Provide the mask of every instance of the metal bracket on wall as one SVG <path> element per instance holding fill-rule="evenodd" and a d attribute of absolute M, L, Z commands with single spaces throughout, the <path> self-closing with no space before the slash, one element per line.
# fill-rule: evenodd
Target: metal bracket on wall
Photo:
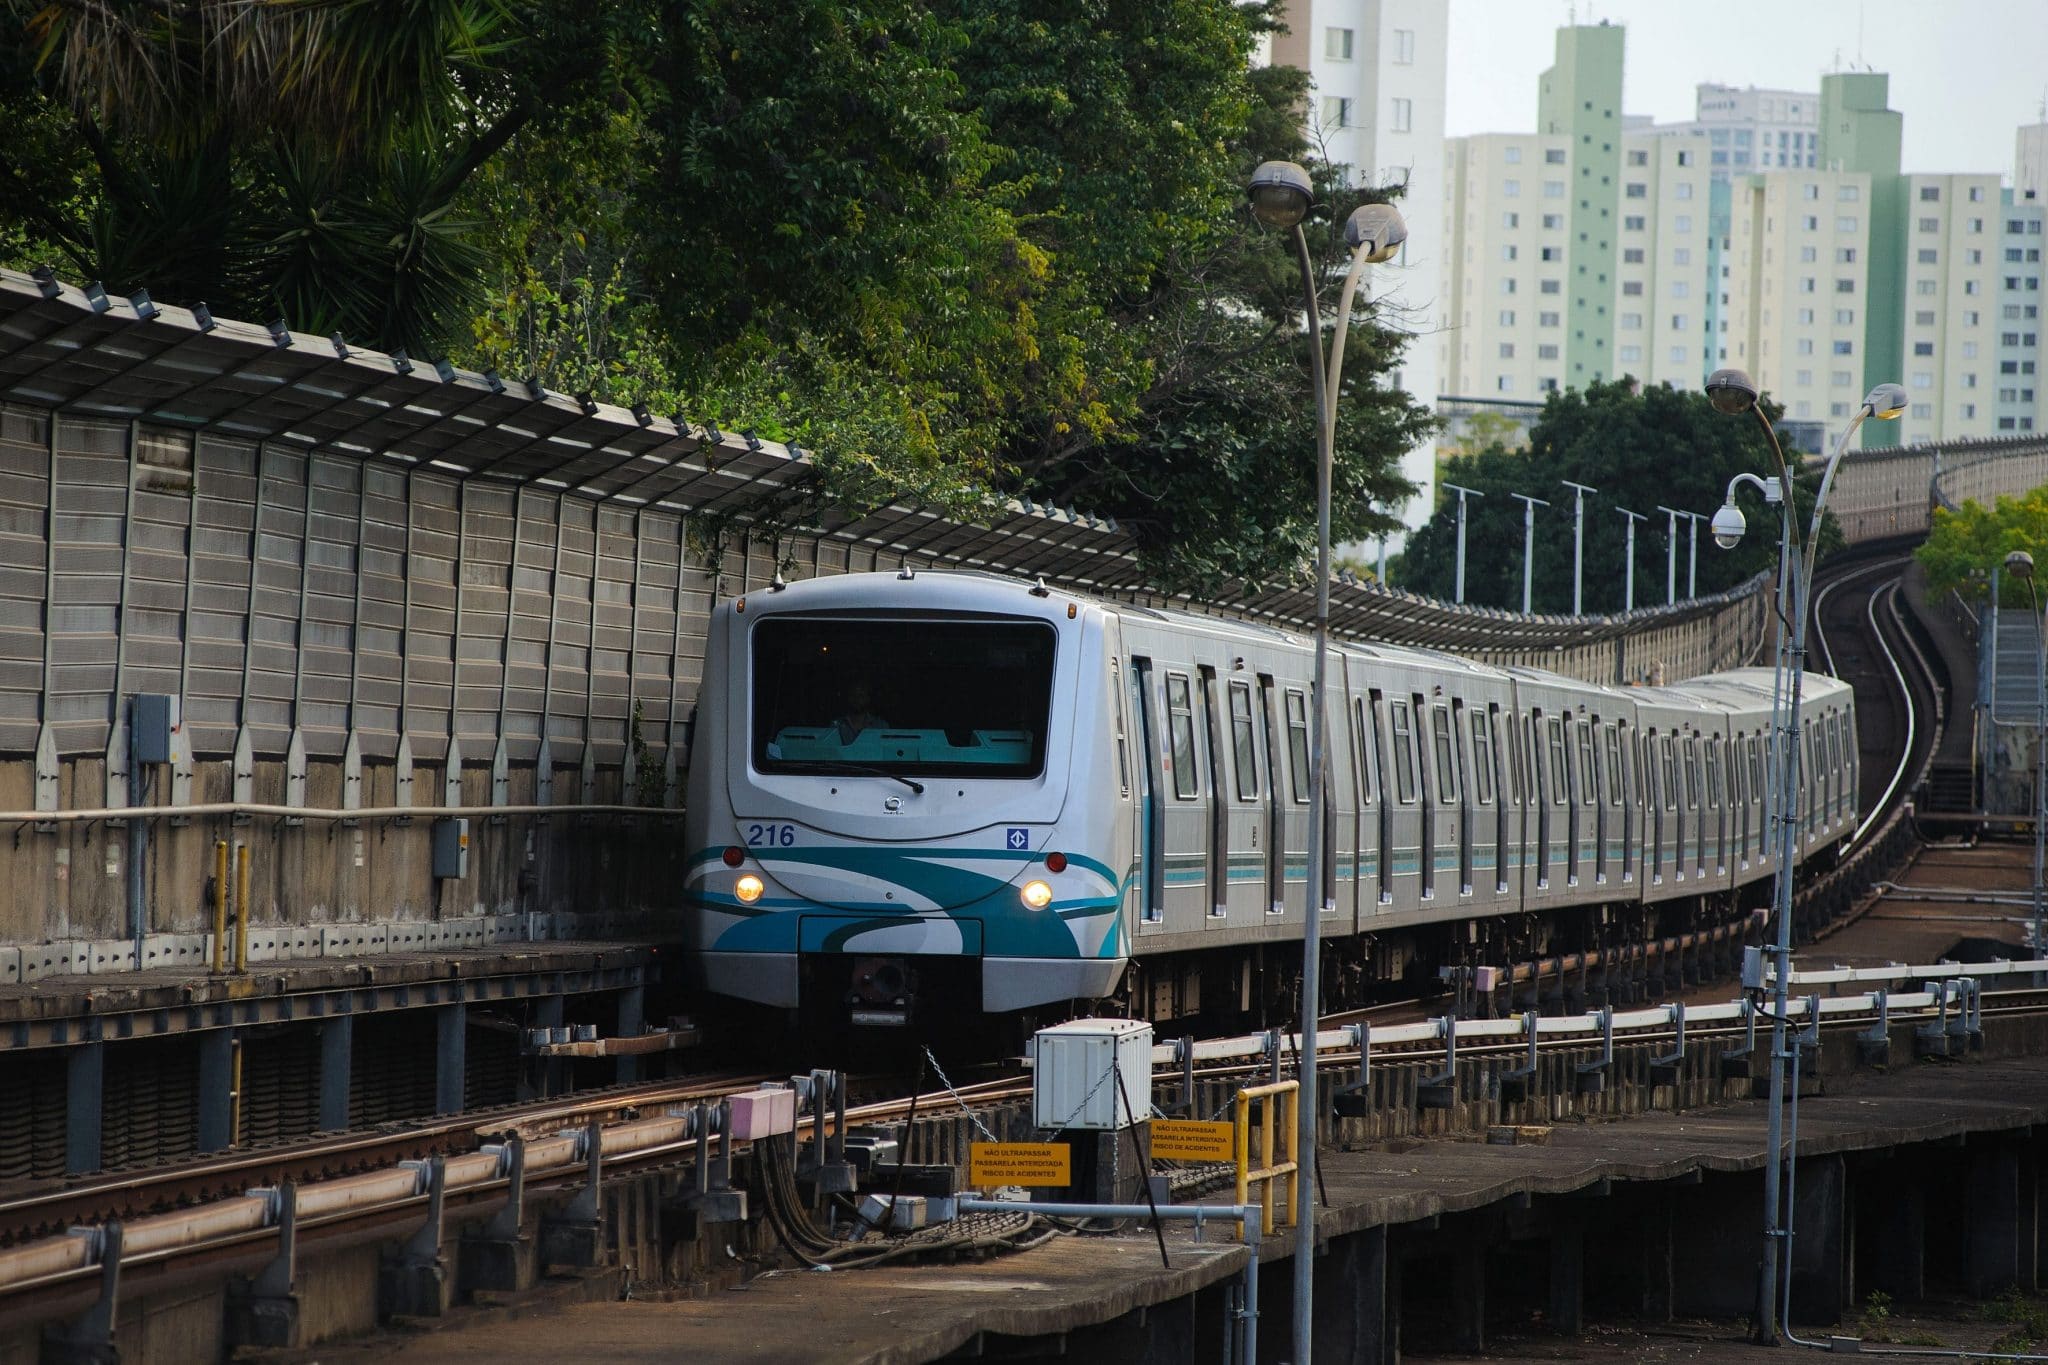
<path fill-rule="evenodd" d="M 129 728 L 125 705 L 117 699 L 117 717 L 109 728 L 109 738 L 105 756 L 105 787 L 107 807 L 119 809 L 129 805 L 131 793 L 129 776 L 132 759 L 129 741 Z M 125 821 L 111 820 L 107 822 L 112 828 L 124 825 Z"/>
<path fill-rule="evenodd" d="M 536 757 L 535 788 L 535 805 L 553 805 L 554 793 L 554 764 L 550 737 L 543 734 L 539 741 Z M 547 718 L 543 716 L 543 726 Z M 542 822 L 547 817 L 539 817 Z"/>
<path fill-rule="evenodd" d="M 54 811 L 58 809 L 60 788 L 60 768 L 56 743 L 53 729 L 46 723 L 39 730 L 35 753 L 35 810 L 40 811 Z M 40 832 L 54 832 L 55 824 L 41 824 L 36 827 Z"/>
<path fill-rule="evenodd" d="M 288 1349 L 298 1345 L 299 1306 L 296 1291 L 296 1185 L 286 1181 L 271 1191 L 250 1191 L 268 1195 L 272 1202 L 278 1236 L 278 1252 L 255 1277 L 232 1286 L 228 1298 L 228 1333 L 231 1345 Z"/>
<path fill-rule="evenodd" d="M 491 762 L 491 794 L 490 803 L 494 806 L 503 806 L 509 804 L 509 755 L 502 733 L 495 746 Z M 489 824 L 500 825 L 505 822 L 506 817 L 499 815 L 489 816 Z"/>
<path fill-rule="evenodd" d="M 580 773 L 580 789 L 579 800 L 585 804 L 591 801 L 596 782 L 596 764 L 594 740 L 588 732 L 589 728 L 587 722 Z"/>
<path fill-rule="evenodd" d="M 602 1168 L 603 1150 L 601 1125 L 593 1121 L 581 1133 L 581 1148 L 587 1164 L 586 1179 L 569 1202 L 558 1214 L 542 1216 L 539 1257 L 542 1265 L 563 1265 L 592 1269 L 602 1264 Z"/>
<path fill-rule="evenodd" d="M 408 735 L 401 734 L 397 744 L 394 761 L 395 799 L 393 803 L 401 807 L 411 807 L 414 803 L 414 777 L 412 752 Z M 399 823 L 409 823 L 409 817 L 404 817 Z"/>
<path fill-rule="evenodd" d="M 232 799 L 238 803 L 253 803 L 253 741 L 246 723 L 238 729 L 232 755 Z M 238 824 L 247 823 L 248 816 L 238 816 L 234 821 Z"/>
<path fill-rule="evenodd" d="M 302 808 L 306 805 L 307 781 L 307 753 L 303 730 L 295 727 L 289 739 L 286 757 L 286 806 Z M 287 826 L 295 827 L 304 826 L 303 818 L 289 817 L 285 822 Z"/>
<path fill-rule="evenodd" d="M 176 808 L 192 805 L 194 774 L 189 732 L 175 747 L 170 767 L 171 805 Z M 190 817 L 173 815 L 169 820 L 172 827 L 184 827 L 190 823 Z"/>
<path fill-rule="evenodd" d="M 399 1163 L 414 1170 L 429 1199 L 425 1219 L 396 1252 L 380 1263 L 378 1281 L 378 1316 L 387 1321 L 394 1316 L 441 1316 L 451 1304 L 453 1285 L 443 1254 L 444 1232 L 445 1158 L 437 1156 L 425 1161 L 410 1161 Z"/>
<path fill-rule="evenodd" d="M 445 762 L 442 805 L 449 807 L 456 807 L 462 805 L 462 772 L 463 758 L 459 740 L 451 733 L 449 738 Z"/>
<path fill-rule="evenodd" d="M 100 1271 L 99 1297 L 82 1316 L 44 1329 L 41 1356 L 44 1362 L 62 1362 L 66 1365 L 118 1365 L 121 1356 L 114 1340 L 123 1240 L 122 1224 L 115 1220 L 97 1228 L 74 1228 L 70 1234 L 95 1241 Z"/>
<path fill-rule="evenodd" d="M 346 741 L 343 758 L 343 772 L 342 809 L 357 810 L 362 808 L 363 771 L 361 738 L 358 732 L 351 730 Z M 346 825 L 353 826 L 357 822 L 349 821 Z"/>

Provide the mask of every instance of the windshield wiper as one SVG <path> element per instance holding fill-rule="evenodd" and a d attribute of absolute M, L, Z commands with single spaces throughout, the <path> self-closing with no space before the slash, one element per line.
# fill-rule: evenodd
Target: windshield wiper
<path fill-rule="evenodd" d="M 901 783 L 920 795 L 925 791 L 925 784 L 879 766 L 836 760 L 807 760 L 806 766 L 821 770 L 884 777 Z"/>

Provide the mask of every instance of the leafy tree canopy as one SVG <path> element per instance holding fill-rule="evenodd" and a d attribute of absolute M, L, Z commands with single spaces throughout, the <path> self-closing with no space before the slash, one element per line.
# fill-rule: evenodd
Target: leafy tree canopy
<path fill-rule="evenodd" d="M 1595 488 L 1585 499 L 1583 604 L 1588 613 L 1618 612 L 1625 605 L 1627 521 L 1616 508 L 1630 509 L 1650 519 L 1636 525 L 1635 601 L 1638 608 L 1665 601 L 1669 522 L 1658 506 L 1709 515 L 1722 505 L 1728 480 L 1739 472 L 1775 475 L 1776 461 L 1759 422 L 1717 413 L 1703 394 L 1622 380 L 1551 394 L 1523 452 L 1497 446 L 1447 461 L 1445 478 L 1485 495 L 1467 502 L 1467 602 L 1520 609 L 1525 509 L 1514 493 L 1545 499 L 1551 506 L 1536 508 L 1532 605 L 1536 611 L 1569 612 L 1573 603 L 1573 494 L 1565 479 Z M 1702 595 L 1723 590 L 1776 563 L 1778 519 L 1751 491 L 1739 496 L 1750 530 L 1735 551 L 1719 551 L 1703 523 L 1698 527 L 1697 588 Z M 1456 496 L 1447 494 L 1430 522 L 1413 536 L 1392 575 L 1403 587 L 1449 599 L 1455 590 Z M 1813 490 L 1801 475 L 1798 452 L 1790 450 L 1801 534 L 1810 519 Z M 1683 518 L 1678 522 L 1677 593 L 1686 594 L 1692 534 Z M 1822 524 L 1822 553 L 1840 544 L 1840 533 L 1830 518 Z M 1780 410 L 1765 405 L 1774 421 Z"/>
<path fill-rule="evenodd" d="M 1159 575 L 1185 585 L 1297 577 L 1313 542 L 1313 416 L 1291 241 L 1252 226 L 1240 187 L 1254 163 L 1275 156 L 1310 162 L 1325 210 L 1307 229 L 1326 278 L 1341 274 L 1345 250 L 1330 230 L 1364 197 L 1302 144 L 1305 75 L 1247 63 L 1270 7 L 1222 0 L 676 0 L 263 0 L 0 0 L 0 106 L 16 134 L 0 152 L 0 262 L 58 266 L 117 288 L 434 356 L 800 443 L 819 454 L 816 485 L 771 515 L 799 524 L 825 499 L 863 504 L 901 497 L 970 512 L 992 493 L 1024 493 L 1116 516 L 1135 532 Z M 1336 471 L 1339 540 L 1375 535 L 1401 495 L 1398 455 L 1433 429 L 1431 414 L 1385 382 L 1404 341 L 1361 307 L 1350 332 Z"/>
<path fill-rule="evenodd" d="M 1954 590 L 1975 601 L 1987 597 L 1992 570 L 2001 568 L 2006 555 L 2018 549 L 2033 555 L 2039 573 L 2048 573 L 2048 486 L 2017 497 L 1999 496 L 1991 509 L 1974 500 L 1965 501 L 1956 511 L 1936 508 L 1928 537 L 1915 553 L 1927 573 L 1930 589 L 1938 595 Z M 2001 573 L 2000 606 L 2027 608 L 2033 600 L 2024 581 Z M 2048 586 L 2037 583 L 2036 592 Z"/>

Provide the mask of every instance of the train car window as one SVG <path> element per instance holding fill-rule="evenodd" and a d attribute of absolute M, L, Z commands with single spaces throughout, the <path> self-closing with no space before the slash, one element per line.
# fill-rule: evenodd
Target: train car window
<path fill-rule="evenodd" d="M 1667 734 L 1661 738 L 1661 764 L 1663 776 L 1663 805 L 1667 810 L 1678 811 L 1678 785 L 1676 753 L 1672 736 Z"/>
<path fill-rule="evenodd" d="M 1697 736 L 1687 735 L 1684 740 L 1683 790 L 1686 808 L 1697 809 L 1701 806 L 1700 779 L 1700 763 Z"/>
<path fill-rule="evenodd" d="M 1416 772 L 1413 727 L 1410 705 L 1406 700 L 1392 701 L 1390 708 L 1398 799 L 1403 804 L 1413 804 L 1417 798 Z"/>
<path fill-rule="evenodd" d="M 1126 736 L 1126 695 L 1123 690 L 1120 677 L 1120 665 L 1116 659 L 1111 659 L 1111 680 L 1112 694 L 1115 699 L 1112 709 L 1116 751 L 1121 793 L 1128 798 L 1130 792 L 1130 783 Z"/>
<path fill-rule="evenodd" d="M 1448 805 L 1456 802 L 1458 793 L 1457 770 L 1454 756 L 1452 722 L 1448 708 L 1439 704 L 1432 709 L 1432 722 L 1437 776 L 1435 786 L 1440 803 Z"/>
<path fill-rule="evenodd" d="M 1229 705 L 1233 744 L 1236 789 L 1239 799 L 1255 800 L 1260 793 L 1250 684 L 1244 681 L 1232 681 L 1229 685 Z"/>
<path fill-rule="evenodd" d="M 1568 798 L 1567 776 L 1565 772 L 1566 754 L 1566 744 L 1561 717 L 1547 718 L 1546 727 L 1548 747 L 1548 774 L 1551 802 L 1556 805 L 1565 805 Z"/>
<path fill-rule="evenodd" d="M 1170 759 L 1173 769 L 1174 790 L 1177 797 L 1187 799 L 1196 797 L 1198 788 L 1193 719 L 1189 681 L 1185 674 L 1169 673 L 1166 680 Z"/>
<path fill-rule="evenodd" d="M 839 775 L 851 772 L 1009 779 L 1034 778 L 1044 770 L 1058 640 L 1055 631 L 1041 622 L 1001 621 L 841 619 L 769 616 L 752 629 L 752 766 L 761 773 Z"/>
<path fill-rule="evenodd" d="M 1583 719 L 1576 724 L 1579 754 L 1580 800 L 1582 805 L 1591 806 L 1596 803 L 1597 778 L 1591 726 Z"/>
<path fill-rule="evenodd" d="M 1605 728 L 1606 774 L 1609 804 L 1617 809 L 1624 805 L 1624 793 L 1622 767 L 1622 747 L 1617 726 L 1610 722 Z"/>
<path fill-rule="evenodd" d="M 1470 714 L 1470 727 L 1473 761 L 1473 792 L 1476 802 L 1481 805 L 1491 805 L 1494 799 L 1495 777 L 1490 714 L 1483 711 L 1475 711 Z"/>
<path fill-rule="evenodd" d="M 1710 737 L 1706 743 L 1704 756 L 1706 805 L 1717 810 L 1722 805 L 1721 794 L 1722 773 L 1720 758 L 1720 741 L 1715 737 Z"/>
<path fill-rule="evenodd" d="M 1291 689 L 1285 693 L 1285 708 L 1288 733 L 1290 768 L 1290 787 L 1293 800 L 1299 803 L 1306 803 L 1309 774 L 1309 737 L 1304 693 Z"/>

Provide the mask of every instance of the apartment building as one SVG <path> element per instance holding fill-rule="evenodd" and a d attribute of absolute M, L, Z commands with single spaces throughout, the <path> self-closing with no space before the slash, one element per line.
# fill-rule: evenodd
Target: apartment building
<path fill-rule="evenodd" d="M 1443 391 L 1435 331 L 1443 313 L 1449 263 L 1436 212 L 1445 186 L 1445 102 L 1449 10 L 1442 0 L 1289 0 L 1280 14 L 1286 29 L 1271 40 L 1271 61 L 1307 70 L 1311 78 L 1309 137 L 1327 160 L 1350 167 L 1353 184 L 1405 186 L 1400 205 L 1411 234 L 1394 268 L 1373 271 L 1369 284 L 1380 321 L 1414 336 L 1392 381 L 1427 404 Z M 1403 455 L 1403 474 L 1421 489 L 1401 511 L 1409 525 L 1420 525 L 1433 511 L 1436 452 L 1433 442 Z"/>
<path fill-rule="evenodd" d="M 1997 279 L 1995 376 L 1985 382 L 1997 385 L 1992 400 L 1993 434 L 2001 435 L 2048 430 L 2048 389 L 2040 384 L 2044 220 L 2048 220 L 2048 206 L 2040 198 L 2022 199 L 2016 191 L 2007 191 L 2001 199 Z"/>

